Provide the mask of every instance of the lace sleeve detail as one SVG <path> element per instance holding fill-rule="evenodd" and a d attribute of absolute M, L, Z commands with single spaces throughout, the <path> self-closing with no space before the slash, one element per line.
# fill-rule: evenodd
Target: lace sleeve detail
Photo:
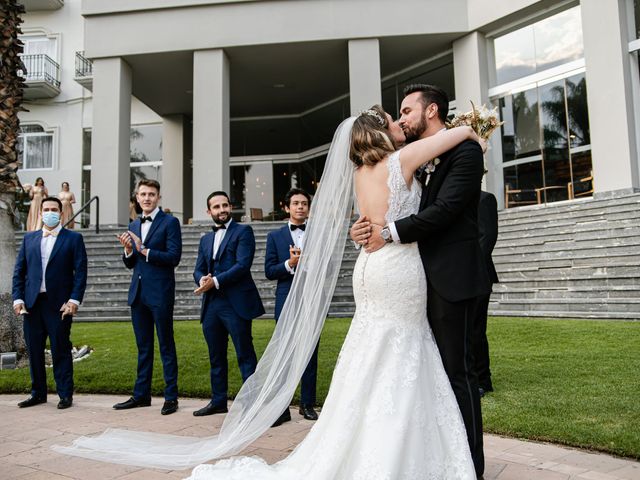
<path fill-rule="evenodd" d="M 387 185 L 389 189 L 388 208 L 385 218 L 387 223 L 393 222 L 398 219 L 417 213 L 420 201 L 420 189 L 414 179 L 411 186 L 407 186 L 406 182 L 402 173 L 400 161 L 400 151 L 397 151 L 390 155 L 387 161 L 388 173 Z"/>

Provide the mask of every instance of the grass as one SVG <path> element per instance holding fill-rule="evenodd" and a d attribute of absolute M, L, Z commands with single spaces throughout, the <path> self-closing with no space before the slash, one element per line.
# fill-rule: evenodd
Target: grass
<path fill-rule="evenodd" d="M 516 437 L 541 440 L 597 450 L 640 459 L 640 404 L 636 401 L 640 388 L 640 322 L 509 318 L 494 318 L 489 321 L 488 334 L 490 343 L 494 392 L 483 398 L 484 431 Z M 75 345 L 89 344 L 96 349 L 90 358 L 74 365 L 76 393 L 108 393 L 130 395 L 135 378 L 137 352 L 130 323 L 78 323 L 72 327 L 72 340 Z M 207 349 L 198 321 L 176 322 L 175 329 L 179 367 L 179 387 L 181 396 L 206 398 L 210 396 Z M 349 326 L 350 319 L 332 319 L 327 321 L 322 336 L 319 357 L 318 399 L 320 404 L 326 397 L 336 359 Z M 15 371 L 0 371 L 0 393 L 27 393 L 30 385 L 28 368 Z M 273 330 L 273 321 L 255 321 L 253 325 L 254 342 L 258 355 L 262 354 Z M 230 343 L 229 356 L 230 395 L 235 395 L 240 386 L 240 377 L 233 349 Z M 160 359 L 157 351 L 154 369 L 153 395 L 162 395 L 163 383 Z M 50 390 L 56 390 L 50 371 L 48 377 Z M 297 391 L 294 403 L 299 399 Z"/>

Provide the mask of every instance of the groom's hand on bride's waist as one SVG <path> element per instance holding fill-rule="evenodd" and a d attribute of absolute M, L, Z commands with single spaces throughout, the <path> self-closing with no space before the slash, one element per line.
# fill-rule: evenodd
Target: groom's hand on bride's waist
<path fill-rule="evenodd" d="M 379 225 L 371 223 L 370 225 L 371 231 L 370 235 L 366 243 L 365 248 L 365 252 L 370 253 L 375 252 L 384 246 L 386 242 L 381 235 L 381 232 L 383 227 Z"/>

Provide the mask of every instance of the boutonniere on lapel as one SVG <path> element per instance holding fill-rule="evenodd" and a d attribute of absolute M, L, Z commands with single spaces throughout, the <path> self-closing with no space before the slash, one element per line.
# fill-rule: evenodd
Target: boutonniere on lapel
<path fill-rule="evenodd" d="M 425 182 L 425 186 L 428 185 L 431 175 L 435 172 L 436 168 L 440 163 L 440 160 L 437 156 L 436 158 L 425 163 L 425 171 L 424 169 L 426 176 Z"/>

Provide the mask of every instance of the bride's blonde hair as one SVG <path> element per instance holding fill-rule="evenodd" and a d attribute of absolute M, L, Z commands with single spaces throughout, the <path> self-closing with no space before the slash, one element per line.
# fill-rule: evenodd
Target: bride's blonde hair
<path fill-rule="evenodd" d="M 386 113 L 380 105 L 374 105 L 368 110 L 363 111 L 355 120 L 352 128 L 349 155 L 352 162 L 358 167 L 365 165 L 372 166 L 382 160 L 389 154 L 396 150 L 396 146 L 388 131 L 389 126 Z"/>

